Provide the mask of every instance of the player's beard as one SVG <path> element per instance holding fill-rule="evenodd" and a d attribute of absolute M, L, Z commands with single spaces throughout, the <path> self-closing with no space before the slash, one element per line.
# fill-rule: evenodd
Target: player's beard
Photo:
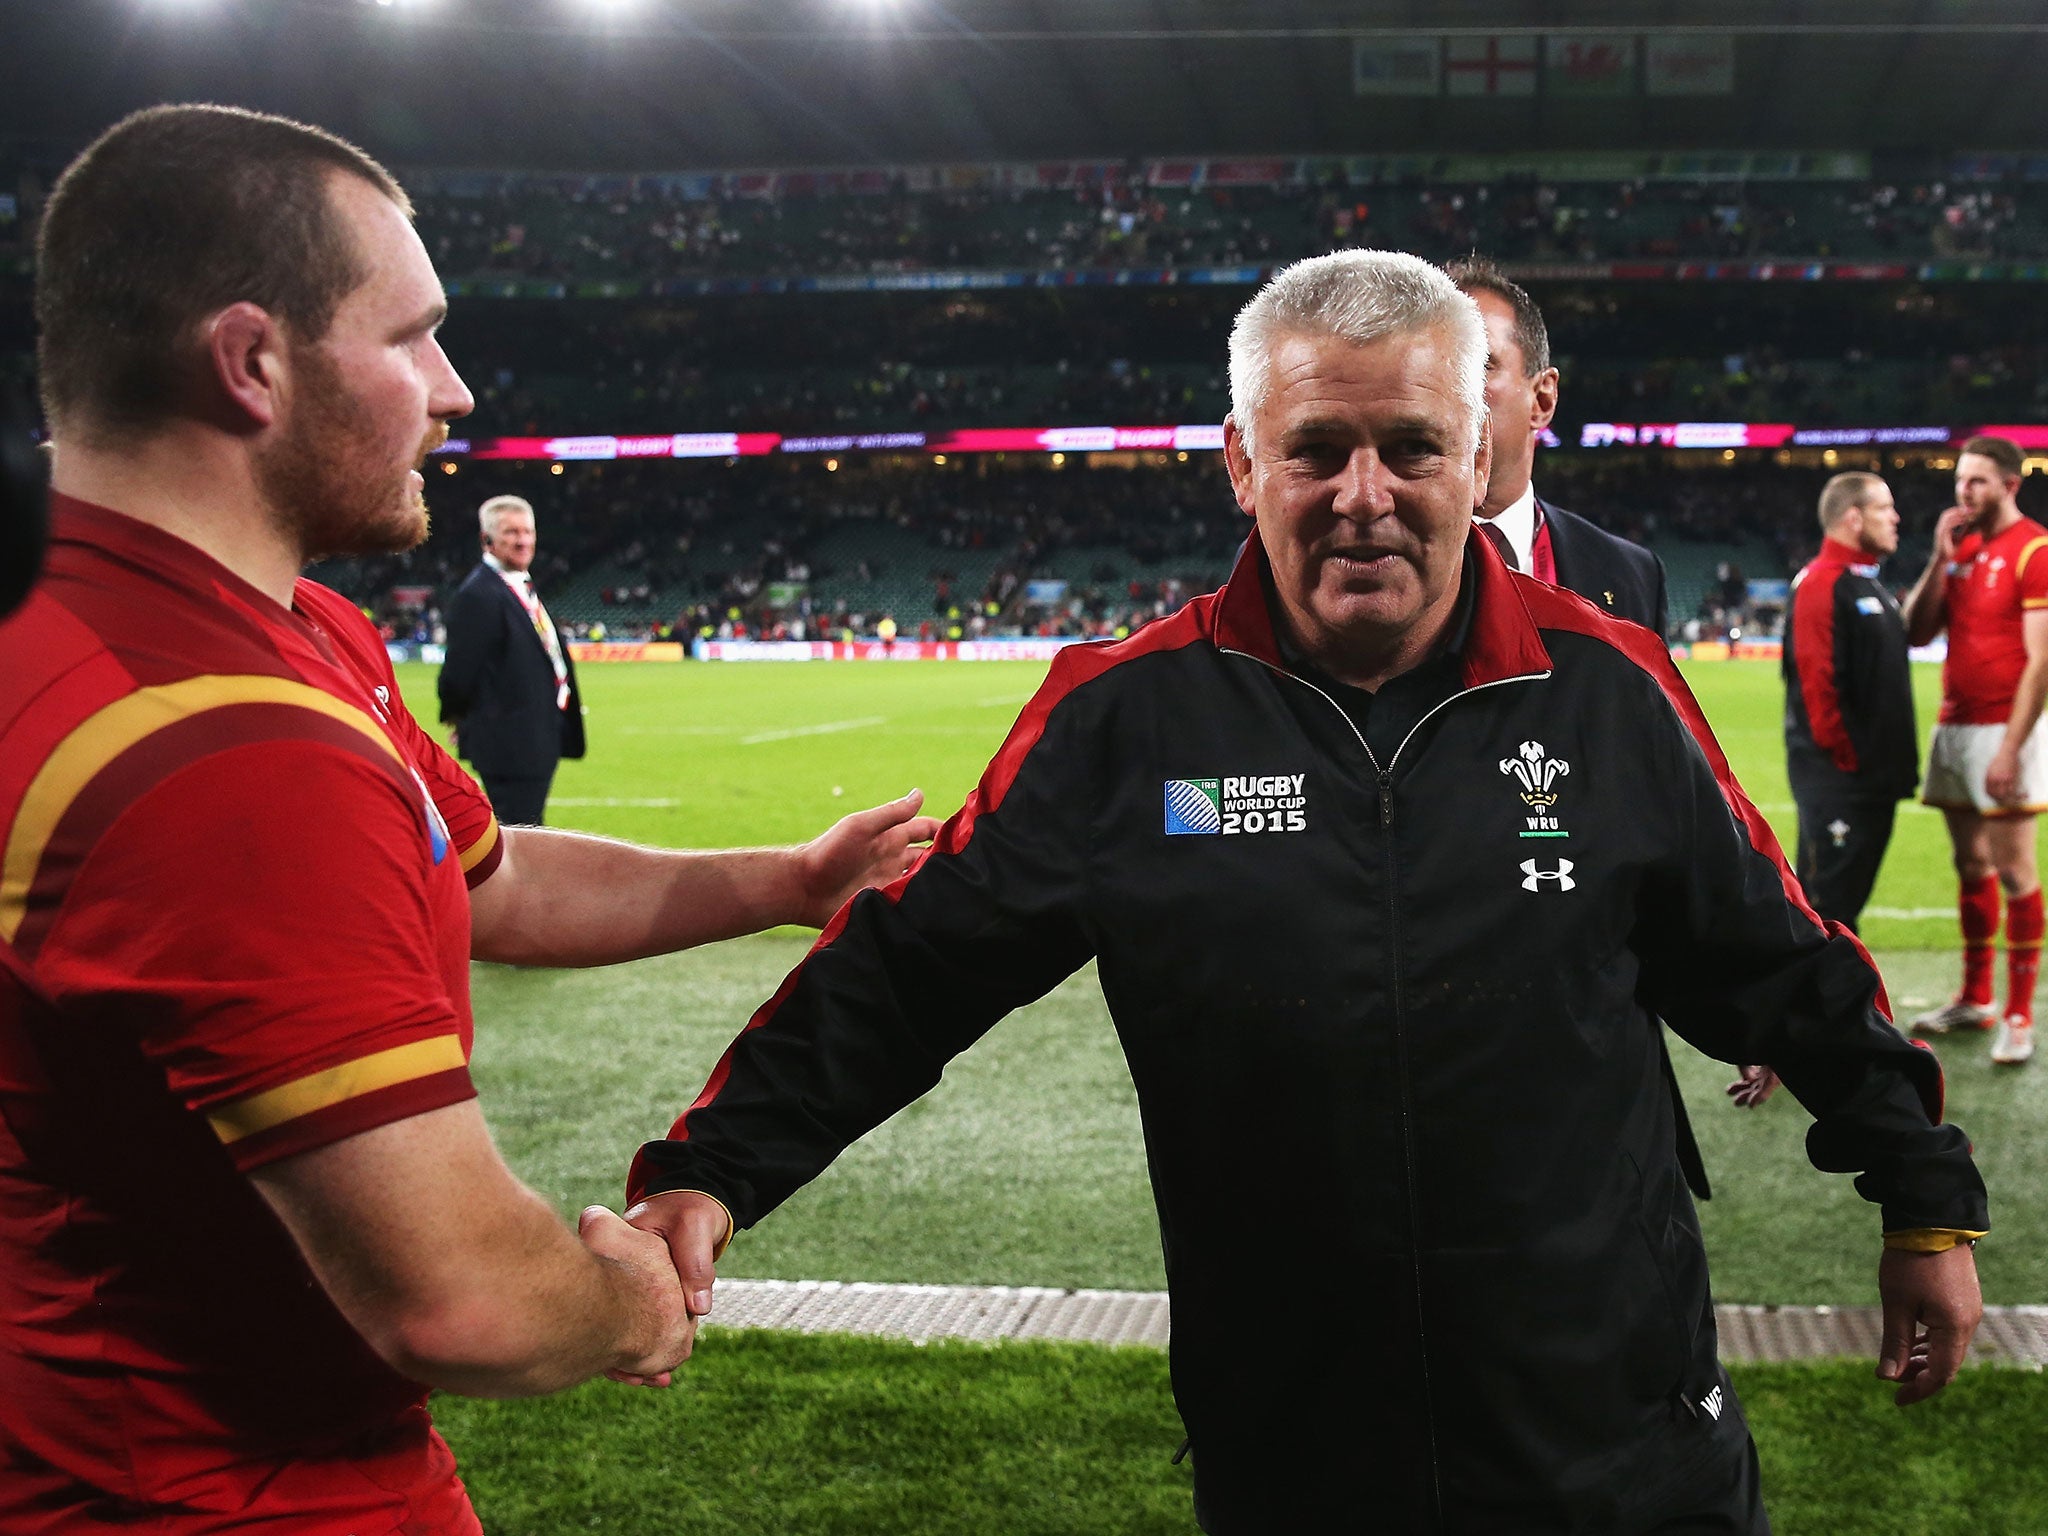
<path fill-rule="evenodd" d="M 281 528 L 298 544 L 304 559 L 401 552 L 420 545 L 430 529 L 423 491 L 413 489 L 410 477 L 448 437 L 446 422 L 437 423 L 426 433 L 411 464 L 395 465 L 383 457 L 383 433 L 372 411 L 347 389 L 339 373 L 317 347 L 298 348 L 293 368 L 303 382 L 287 430 L 275 445 L 256 456 L 257 486 Z"/>

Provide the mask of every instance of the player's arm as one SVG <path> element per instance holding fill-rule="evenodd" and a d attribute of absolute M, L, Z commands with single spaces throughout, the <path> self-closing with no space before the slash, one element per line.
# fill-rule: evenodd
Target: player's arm
<path fill-rule="evenodd" d="M 465 1395 L 507 1397 L 553 1392 L 608 1370 L 659 1380 L 690 1353 L 695 1326 L 664 1244 L 598 1206 L 584 1212 L 580 1238 L 504 1167 L 473 1099 L 399 1121 L 256 1168 L 249 1176 L 287 1228 L 336 1308 L 389 1365 L 415 1381 Z"/>
<path fill-rule="evenodd" d="M 2021 624 L 2027 659 L 2014 695 L 2004 737 L 1986 770 L 1986 791 L 1995 801 L 2011 803 L 2018 799 L 2022 790 L 2019 780 L 2021 750 L 2039 720 L 2048 691 L 2048 607 L 2023 609 Z"/>
<path fill-rule="evenodd" d="M 1929 562 L 1902 604 L 1909 644 L 1916 647 L 1929 644 L 1946 626 L 1946 582 L 1948 567 L 1953 562 L 1961 524 L 1968 515 L 1963 508 L 1952 506 L 1937 519 Z"/>
<path fill-rule="evenodd" d="M 900 799 L 844 818 L 811 842 L 793 847 L 702 852 L 648 848 L 594 836 L 542 828 L 503 828 L 503 855 L 496 869 L 471 890 L 472 956 L 477 959 L 524 965 L 593 966 L 666 953 L 786 924 L 822 927 L 857 890 L 897 880 L 915 861 L 940 824 L 919 812 L 922 792 L 913 791 Z"/>

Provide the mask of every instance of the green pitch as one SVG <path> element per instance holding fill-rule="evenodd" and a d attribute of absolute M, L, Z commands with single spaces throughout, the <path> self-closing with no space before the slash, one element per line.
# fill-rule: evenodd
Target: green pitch
<path fill-rule="evenodd" d="M 733 1247 L 725 1272 L 763 1277 L 1157 1288 L 1164 1283 L 1132 1092 L 1091 971 L 1084 971 L 956 1060 L 941 1087 L 843 1156 L 830 1172 Z M 550 817 L 557 824 L 678 847 L 797 841 L 845 812 L 921 786 L 938 814 L 957 808 L 1045 671 L 1037 663 L 737 664 L 612 664 L 584 668 L 592 753 L 559 773 Z M 567 1212 L 594 1201 L 617 1205 L 631 1147 L 664 1130 L 695 1094 L 729 1041 L 808 947 L 795 931 L 582 974 L 477 968 L 477 1074 L 491 1121 L 516 1168 Z M 1783 1093 L 1757 1113 L 1733 1110 L 1721 1094 L 1731 1071 L 1679 1045 L 1675 1053 L 1718 1196 L 1701 1212 L 1722 1300 L 1845 1304 L 1873 1300 L 1873 1212 L 1844 1179 L 1819 1175 L 1804 1160 L 1805 1114 Z M 1951 1117 L 1971 1131 L 1992 1189 L 1997 1234 L 1980 1255 L 1988 1300 L 2020 1303 L 2048 1298 L 2048 1209 L 2026 1195 L 2048 1109 L 2048 1077 L 2038 1070 L 1993 1072 L 1975 1040 L 1944 1047 Z M 1906 806 L 1875 896 L 1868 935 L 1900 1008 L 1946 996 L 1955 981 L 1953 888 L 1939 816 Z M 1778 741 L 1782 689 L 1774 666 L 1736 662 L 1694 665 L 1687 673 L 1747 790 L 1788 840 L 1794 824 Z M 416 713 L 432 719 L 432 669 L 405 670 L 401 682 Z M 1269 1257 L 1285 1267 L 1284 1234 Z"/>
<path fill-rule="evenodd" d="M 1178 1436 L 1158 1357 L 1082 1348 L 916 1349 L 882 1342 L 714 1335 L 676 1393 L 646 1395 L 599 1383 L 551 1403 L 437 1404 L 494 1532 L 596 1527 L 631 1532 L 1190 1532 L 1184 1471 L 1164 1464 Z M 1133 1098 L 1091 971 L 1001 1025 L 951 1067 L 942 1086 L 863 1142 L 730 1251 L 725 1275 L 1150 1288 L 1164 1284 Z M 1038 664 L 588 666 L 591 758 L 562 766 L 550 812 L 554 824 L 678 847 L 797 841 L 845 812 L 922 786 L 937 813 L 957 807 L 1045 670 Z M 793 931 L 597 972 L 541 974 L 478 966 L 476 1075 L 493 1128 L 515 1168 L 568 1214 L 592 1200 L 617 1205 L 632 1146 L 667 1129 L 731 1038 L 808 945 Z M 2045 1405 L 2039 1377 L 1971 1377 L 1910 1417 L 1895 1415 L 1862 1366 L 1754 1367 L 1737 1374 L 1758 1430 L 1780 1533 L 2031 1532 L 2048 1529 L 2048 1483 L 2021 1430 Z M 1718 1192 L 1701 1212 L 1720 1298 L 1737 1302 L 1872 1302 L 1876 1215 L 1843 1180 L 1814 1173 L 1801 1152 L 1807 1117 L 1785 1095 L 1748 1114 L 1721 1099 L 1729 1070 L 1680 1047 L 1678 1063 Z M 1992 1189 L 1996 1233 L 1979 1254 L 1989 1301 L 2048 1299 L 2048 1221 L 2033 1194 L 2047 1095 L 2042 1068 L 1994 1074 L 1978 1041 L 1946 1048 L 1951 1116 L 1971 1131 Z M 1865 929 L 1900 1007 L 1945 996 L 1954 983 L 1953 884 L 1938 816 L 1905 807 Z M 1743 783 L 1787 841 L 1794 825 L 1778 742 L 1782 690 L 1773 666 L 1723 662 L 1687 672 Z M 400 677 L 415 713 L 432 720 L 432 669 L 411 666 Z M 1284 1232 L 1247 1257 L 1255 1272 L 1284 1275 L 1292 1259 Z M 1923 722 L 1932 721 L 1932 669 L 1919 676 Z"/>

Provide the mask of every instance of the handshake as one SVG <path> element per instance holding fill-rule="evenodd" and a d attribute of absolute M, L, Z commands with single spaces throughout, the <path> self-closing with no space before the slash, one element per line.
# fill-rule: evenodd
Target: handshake
<path fill-rule="evenodd" d="M 615 1362 L 603 1372 L 612 1380 L 640 1386 L 666 1387 L 674 1370 L 690 1357 L 699 1321 L 712 1310 L 714 1265 L 732 1234 L 731 1217 L 718 1201 L 697 1191 L 676 1191 L 651 1197 L 632 1207 L 623 1218 L 602 1205 L 585 1208 L 578 1222 L 578 1236 L 591 1254 L 609 1269 L 623 1320 Z"/>

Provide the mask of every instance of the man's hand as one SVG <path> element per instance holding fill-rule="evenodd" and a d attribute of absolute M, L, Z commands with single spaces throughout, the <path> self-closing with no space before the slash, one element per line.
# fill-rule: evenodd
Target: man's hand
<path fill-rule="evenodd" d="M 922 791 L 914 790 L 900 799 L 844 818 L 799 850 L 798 865 L 803 894 L 800 922 L 822 929 L 845 902 L 863 888 L 887 884 L 901 876 L 917 861 L 918 845 L 928 843 L 940 828 L 938 818 L 917 815 L 923 801 Z"/>
<path fill-rule="evenodd" d="M 1964 1242 L 1943 1252 L 1931 1253 L 1886 1249 L 1878 1270 L 1884 1334 L 1877 1376 L 1901 1383 L 1893 1401 L 1902 1408 L 1933 1396 L 1948 1384 L 1966 1357 L 1968 1345 L 1982 1317 L 1982 1300 L 1972 1249 Z"/>
<path fill-rule="evenodd" d="M 711 1312 L 715 1279 L 715 1256 L 729 1235 L 729 1214 L 718 1201 L 696 1191 L 676 1191 L 653 1196 L 636 1204 L 625 1213 L 624 1221 L 663 1245 L 689 1314 L 693 1334 L 697 1319 Z M 630 1371 L 607 1372 L 615 1380 L 644 1385 L 666 1385 Z"/>
<path fill-rule="evenodd" d="M 2020 756 L 2018 748 L 2009 742 L 2001 743 L 1986 769 L 1986 792 L 1994 800 L 2004 805 L 2018 801 L 2020 790 Z"/>
<path fill-rule="evenodd" d="M 1952 506 L 1939 515 L 1935 526 L 1933 540 L 1932 563 L 1944 567 L 1954 560 L 1957 545 L 1973 521 L 1973 514 L 1961 506 Z"/>
<path fill-rule="evenodd" d="M 1752 1108 L 1759 1106 L 1768 1100 L 1780 1084 L 1779 1076 L 1766 1065 L 1748 1065 L 1742 1067 L 1737 1081 L 1729 1085 L 1726 1091 L 1737 1107 Z"/>
<path fill-rule="evenodd" d="M 596 1258 L 615 1268 L 624 1300 L 638 1323 L 618 1363 L 605 1372 L 612 1379 L 639 1385 L 665 1387 L 670 1384 L 672 1370 L 690 1356 L 697 1324 L 665 1245 L 656 1235 L 637 1230 L 604 1206 L 590 1206 L 581 1213 L 577 1235 Z"/>
<path fill-rule="evenodd" d="M 452 724 L 448 726 L 448 750 L 452 756 L 460 757 L 459 734 L 459 726 Z"/>

